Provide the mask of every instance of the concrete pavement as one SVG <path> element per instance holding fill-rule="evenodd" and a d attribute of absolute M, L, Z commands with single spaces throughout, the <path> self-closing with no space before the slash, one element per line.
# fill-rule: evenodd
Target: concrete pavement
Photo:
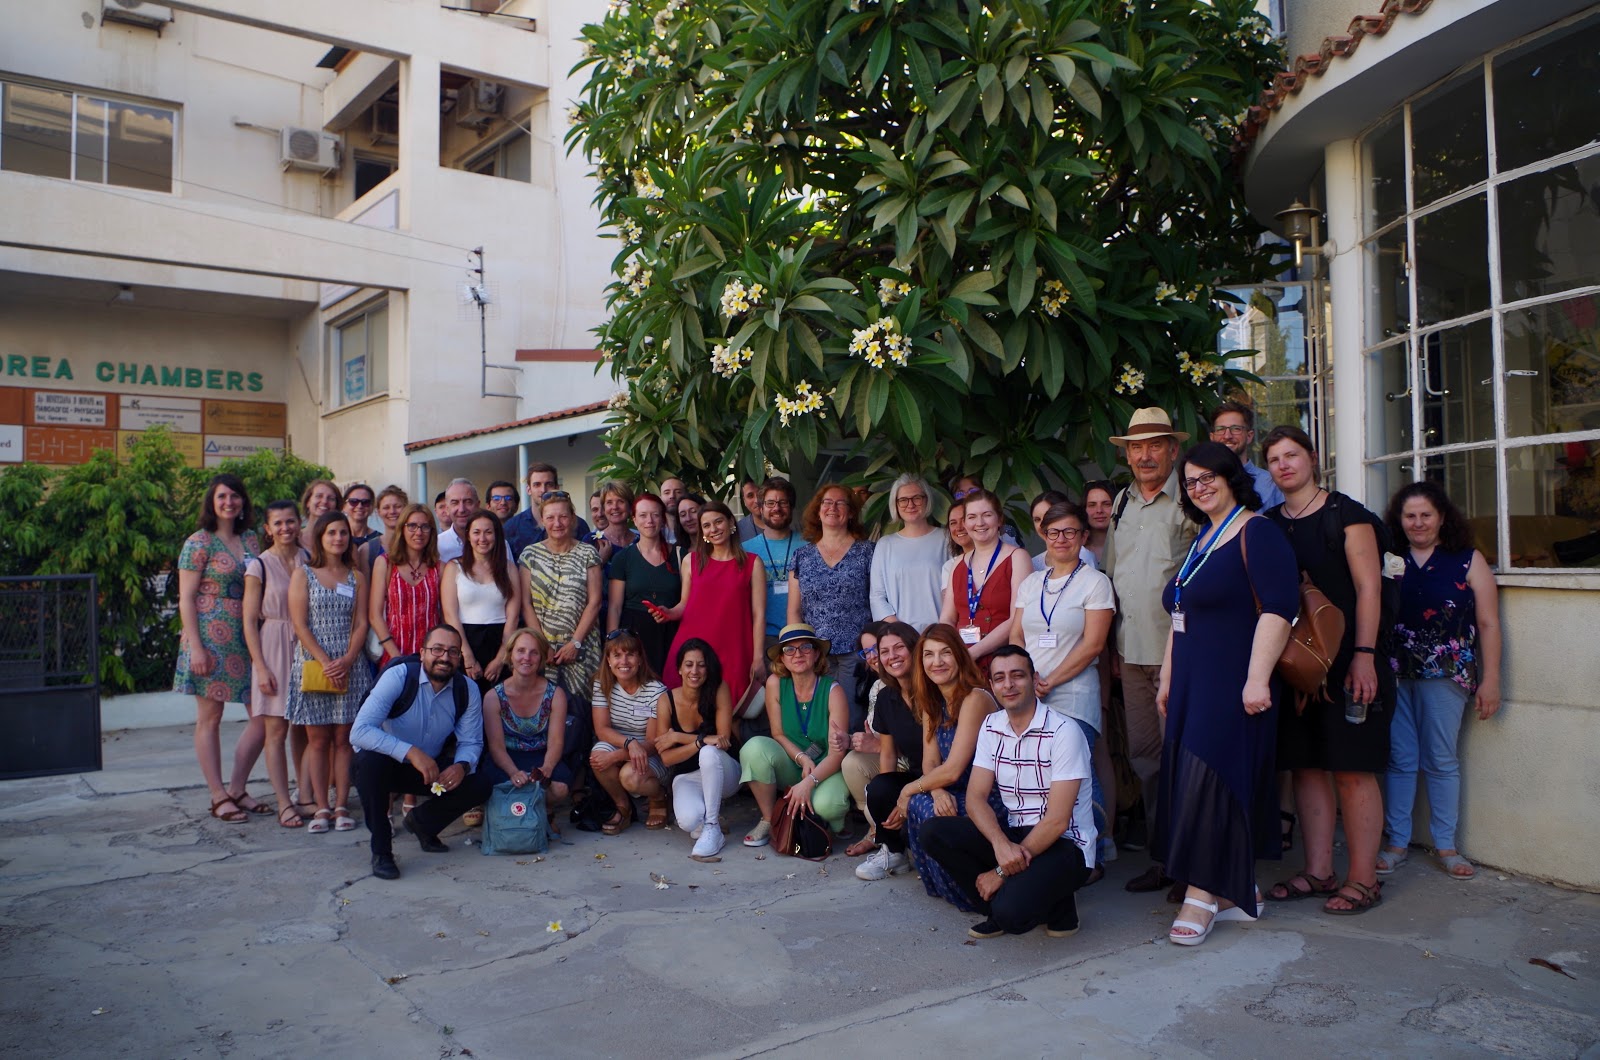
<path fill-rule="evenodd" d="M 1206 945 L 1188 950 L 1165 941 L 1173 906 L 1120 889 L 1147 862 L 1128 853 L 1079 902 L 1085 928 L 1070 940 L 1034 935 L 974 943 L 964 935 L 973 918 L 925 895 L 914 876 L 863 884 L 842 855 L 819 866 L 744 849 L 736 840 L 755 817 L 748 797 L 729 804 L 735 839 L 719 865 L 692 863 L 686 835 L 635 828 L 616 838 L 574 832 L 542 858 L 483 857 L 458 825 L 445 834 L 450 853 L 425 856 L 408 836 L 395 842 L 403 879 L 387 884 L 369 877 L 365 831 L 317 836 L 278 828 L 271 816 L 231 825 L 208 818 L 186 727 L 108 732 L 103 773 L 0 783 L 0 1013 L 12 1047 L 55 1055 L 420 1057 L 789 1055 L 1212 1056 L 1449 1055 L 1600 1056 L 1600 899 L 1485 869 L 1474 883 L 1453 883 L 1419 852 L 1391 879 L 1382 906 L 1361 917 L 1327 917 L 1311 901 L 1273 907 L 1257 925 L 1221 924 Z M 1264 863 L 1264 883 L 1286 873 Z M 223 726 L 228 749 L 241 725 Z"/>

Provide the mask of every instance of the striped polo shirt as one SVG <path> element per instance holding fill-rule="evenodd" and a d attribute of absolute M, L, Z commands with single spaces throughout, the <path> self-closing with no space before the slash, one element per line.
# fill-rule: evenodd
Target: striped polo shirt
<path fill-rule="evenodd" d="M 973 766 L 994 773 L 996 786 L 1006 807 L 1009 828 L 1034 826 L 1046 815 L 1051 784 L 1069 780 L 1081 780 L 1067 828 L 1062 835 L 1082 849 L 1087 867 L 1094 868 L 1097 836 L 1093 815 L 1089 748 L 1076 720 L 1036 703 L 1034 715 L 1020 737 L 1013 730 L 1006 710 L 995 711 L 986 717 L 980 729 Z"/>

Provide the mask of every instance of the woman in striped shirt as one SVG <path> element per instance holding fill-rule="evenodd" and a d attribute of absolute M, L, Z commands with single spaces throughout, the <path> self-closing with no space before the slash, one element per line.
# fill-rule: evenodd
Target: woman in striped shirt
<path fill-rule="evenodd" d="M 628 629 L 618 629 L 607 636 L 601 666 L 592 688 L 593 722 L 597 741 L 590 755 L 590 764 L 600 785 L 611 798 L 617 810 L 602 826 L 603 834 L 618 835 L 633 823 L 633 796 L 647 797 L 650 808 L 646 828 L 659 829 L 666 825 L 666 804 L 664 789 L 668 769 L 653 749 L 658 732 L 658 716 L 664 717 L 669 709 L 668 692 L 646 660 L 640 639 Z"/>

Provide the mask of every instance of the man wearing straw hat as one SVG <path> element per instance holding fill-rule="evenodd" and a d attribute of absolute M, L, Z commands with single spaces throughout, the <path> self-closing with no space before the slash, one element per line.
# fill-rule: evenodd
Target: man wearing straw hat
<path fill-rule="evenodd" d="M 1130 764 L 1141 781 L 1148 833 L 1153 828 L 1163 744 L 1163 727 L 1155 702 L 1171 621 L 1161 602 L 1165 586 L 1175 575 L 1195 532 L 1183 511 L 1175 467 L 1180 443 L 1190 436 L 1174 429 L 1168 414 L 1160 408 L 1141 408 L 1132 415 L 1127 434 L 1109 439 L 1122 449 L 1134 481 L 1114 500 L 1113 517 L 1105 552 L 1105 573 L 1111 577 L 1119 600 L 1116 647 L 1120 668 Z M 1172 883 L 1158 863 L 1125 885 L 1128 891 L 1149 892 Z"/>

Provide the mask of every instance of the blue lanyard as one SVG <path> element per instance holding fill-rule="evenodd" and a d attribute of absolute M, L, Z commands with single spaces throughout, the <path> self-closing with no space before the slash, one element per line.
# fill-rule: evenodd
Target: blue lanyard
<path fill-rule="evenodd" d="M 775 584 L 780 580 L 786 580 L 793 547 L 794 539 L 792 534 L 785 538 L 786 546 L 785 558 L 782 564 L 775 566 L 771 561 L 773 557 L 773 547 L 771 539 L 765 539 L 766 543 L 765 549 L 769 560 L 767 568 L 769 584 Z"/>
<path fill-rule="evenodd" d="M 1083 568 L 1084 564 L 1081 558 L 1060 589 L 1056 593 L 1056 601 L 1049 611 L 1045 611 L 1044 602 L 1046 596 L 1051 595 L 1048 588 L 1049 574 L 1048 566 L 1045 571 L 1045 578 L 1041 587 L 1040 604 L 1040 612 L 1045 621 L 1046 629 L 1050 629 L 1054 614 L 1071 583 Z"/>
<path fill-rule="evenodd" d="M 1195 576 L 1214 550 L 1216 543 L 1244 509 L 1244 505 L 1236 505 L 1222 525 L 1206 540 L 1205 535 L 1196 538 L 1177 576 L 1174 595 L 1174 611 L 1181 613 L 1181 589 Z M 1205 541 L 1205 548 L 1201 549 L 1201 543 Z"/>
<path fill-rule="evenodd" d="M 969 561 L 967 573 L 967 602 L 969 622 L 975 621 L 981 596 L 981 590 L 975 589 L 973 577 L 972 565 Z M 989 577 L 1005 542 L 997 541 L 995 548 L 985 572 L 984 586 L 987 586 Z M 976 548 L 972 557 L 976 559 Z"/>

